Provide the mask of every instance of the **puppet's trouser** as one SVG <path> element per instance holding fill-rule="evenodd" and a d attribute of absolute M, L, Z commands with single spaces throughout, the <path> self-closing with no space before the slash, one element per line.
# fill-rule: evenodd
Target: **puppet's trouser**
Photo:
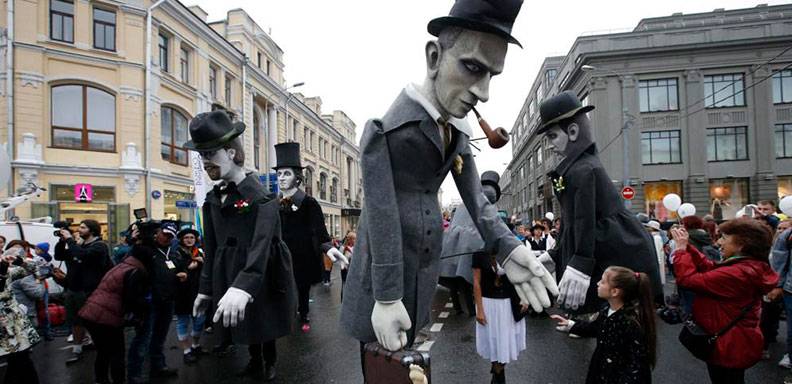
<path fill-rule="evenodd" d="M 251 359 L 251 365 L 261 366 L 263 361 L 267 366 L 274 366 L 277 359 L 276 340 L 272 340 L 261 344 L 249 344 L 248 349 Z"/>
<path fill-rule="evenodd" d="M 311 284 L 302 284 L 298 286 L 298 314 L 299 312 L 301 322 L 308 323 L 309 303 Z"/>

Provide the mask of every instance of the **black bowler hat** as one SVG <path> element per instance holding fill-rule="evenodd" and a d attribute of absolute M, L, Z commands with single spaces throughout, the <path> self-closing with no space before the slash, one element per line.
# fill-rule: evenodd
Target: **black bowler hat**
<path fill-rule="evenodd" d="M 225 145 L 233 140 L 244 132 L 245 128 L 245 124 L 241 122 L 233 122 L 226 111 L 219 110 L 197 114 L 190 122 L 189 129 L 191 139 L 184 144 L 184 148 L 196 151 L 212 151 L 220 149 Z"/>
<path fill-rule="evenodd" d="M 555 124 L 572 117 L 580 113 L 585 113 L 594 109 L 593 105 L 584 106 L 574 92 L 567 90 L 543 101 L 540 105 L 540 117 L 541 115 L 540 127 L 535 134 L 541 134 L 546 132 Z"/>
<path fill-rule="evenodd" d="M 482 185 L 490 185 L 494 187 L 496 191 L 496 200 L 499 200 L 501 196 L 501 190 L 499 184 L 500 177 L 498 173 L 494 171 L 487 171 L 482 174 L 480 179 Z"/>
<path fill-rule="evenodd" d="M 522 5 L 523 0 L 456 0 L 448 16 L 436 18 L 430 21 L 427 27 L 429 33 L 435 36 L 439 36 L 440 32 L 447 27 L 453 26 L 465 29 L 495 34 L 522 48 L 521 44 L 511 35 L 513 25 Z"/>
<path fill-rule="evenodd" d="M 300 154 L 300 148 L 299 143 L 293 142 L 288 142 L 275 145 L 276 155 L 276 166 L 272 169 L 289 168 L 297 168 L 302 169 Z"/>

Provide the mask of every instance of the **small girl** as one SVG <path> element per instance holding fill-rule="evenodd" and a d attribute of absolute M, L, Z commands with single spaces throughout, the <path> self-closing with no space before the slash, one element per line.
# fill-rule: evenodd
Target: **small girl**
<path fill-rule="evenodd" d="M 654 319 L 654 305 L 650 281 L 646 273 L 637 273 L 625 267 L 612 266 L 606 269 L 597 285 L 598 297 L 607 300 L 609 305 L 601 310 L 597 318 L 593 322 L 575 321 L 556 315 L 550 316 L 558 322 L 557 330 L 587 337 L 597 336 L 597 346 L 591 360 L 586 381 L 587 384 L 630 383 L 651 383 L 651 371 L 656 361 L 656 331 Z"/>
<path fill-rule="evenodd" d="M 476 308 L 476 345 L 479 355 L 491 361 L 492 383 L 505 383 L 505 365 L 512 360 L 517 360 L 519 353 L 526 349 L 526 329 L 525 320 L 520 316 L 517 322 L 512 307 L 512 300 L 516 298 L 516 292 L 505 274 L 504 269 L 500 267 L 493 256 L 480 252 L 473 255 L 473 272 L 474 294 Z M 528 305 L 521 305 L 519 314 L 524 314 L 528 309 Z"/>

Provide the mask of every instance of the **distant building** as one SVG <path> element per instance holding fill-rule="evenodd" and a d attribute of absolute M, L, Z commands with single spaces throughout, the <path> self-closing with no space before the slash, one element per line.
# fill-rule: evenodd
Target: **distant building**
<path fill-rule="evenodd" d="M 546 173 L 555 168 L 555 156 L 548 153 L 542 138 L 534 136 L 539 120 L 538 106 L 541 100 L 562 90 L 574 90 L 585 104 L 593 104 L 597 108 L 590 113 L 601 160 L 619 189 L 627 178 L 636 192 L 631 209 L 662 220 L 671 216 L 660 200 L 668 193 L 675 193 L 696 206 L 698 215 L 710 214 L 728 220 L 745 204 L 762 199 L 775 199 L 792 194 L 792 5 L 760 5 L 754 8 L 670 16 L 644 19 L 630 32 L 578 37 L 567 56 L 546 57 L 512 129 L 514 158 L 510 164 L 513 213 L 523 217 L 536 218 L 558 208 Z M 628 137 L 629 153 L 623 154 L 623 138 Z M 628 160 L 629 174 L 625 177 L 623 156 Z M 625 122 L 629 128 L 626 135 L 621 134 Z"/>

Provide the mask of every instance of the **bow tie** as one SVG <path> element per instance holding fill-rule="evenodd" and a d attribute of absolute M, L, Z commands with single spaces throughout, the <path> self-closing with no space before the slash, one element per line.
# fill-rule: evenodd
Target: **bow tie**
<path fill-rule="evenodd" d="M 218 196 L 227 195 L 237 191 L 237 186 L 235 182 L 231 182 L 223 185 L 215 185 L 213 188 L 214 193 Z"/>

